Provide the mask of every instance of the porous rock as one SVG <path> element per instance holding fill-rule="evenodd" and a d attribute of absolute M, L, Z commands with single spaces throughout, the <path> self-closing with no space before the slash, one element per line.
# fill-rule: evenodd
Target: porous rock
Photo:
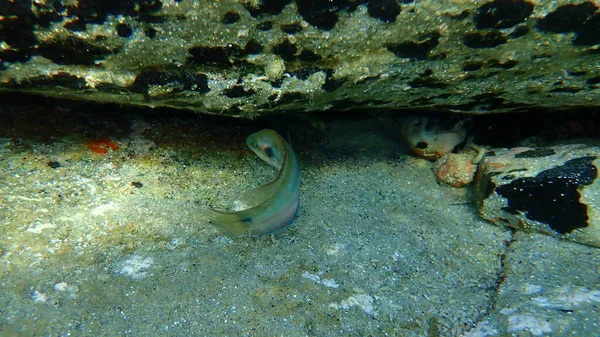
<path fill-rule="evenodd" d="M 224 0 L 220 1 L 162 0 L 101 1 L 83 0 L 13 1 L 0 0 L 0 91 L 17 91 L 87 100 L 191 109 L 199 112 L 249 117 L 273 112 L 360 109 L 431 109 L 475 113 L 502 112 L 540 107 L 563 108 L 600 105 L 600 74 L 596 66 L 599 60 L 600 16 L 598 1 L 530 0 L 454 1 L 423 0 L 407 1 L 371 0 Z"/>

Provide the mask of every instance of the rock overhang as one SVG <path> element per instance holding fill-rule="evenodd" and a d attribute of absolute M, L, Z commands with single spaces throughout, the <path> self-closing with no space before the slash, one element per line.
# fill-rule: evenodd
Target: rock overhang
<path fill-rule="evenodd" d="M 600 93 L 598 66 L 600 59 L 600 35 L 595 33 L 600 26 L 599 2 L 593 1 L 549 1 L 497 0 L 481 2 L 397 1 L 393 0 L 277 1 L 227 1 L 149 0 L 114 2 L 54 0 L 43 2 L 4 2 L 0 11 L 0 90 L 29 92 L 87 100 L 190 109 L 198 112 L 246 117 L 283 112 L 361 109 L 428 109 L 469 113 L 505 112 L 535 108 L 563 109 L 578 106 L 598 106 Z"/>

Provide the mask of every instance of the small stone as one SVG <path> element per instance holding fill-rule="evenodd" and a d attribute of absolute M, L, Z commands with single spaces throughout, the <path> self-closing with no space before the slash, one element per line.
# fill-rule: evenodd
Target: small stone
<path fill-rule="evenodd" d="M 137 255 L 135 255 L 124 261 L 120 270 L 120 274 L 130 277 L 137 280 L 147 277 L 152 266 L 154 262 L 151 257 L 144 258 Z"/>
<path fill-rule="evenodd" d="M 63 292 L 67 290 L 68 286 L 69 285 L 65 282 L 61 282 L 54 285 L 54 289 L 57 291 L 59 291 Z"/>
<path fill-rule="evenodd" d="M 445 155 L 436 161 L 434 167 L 436 179 L 439 181 L 454 187 L 462 187 L 467 185 L 472 182 L 476 171 L 477 167 L 473 162 L 472 156 L 467 154 L 456 154 L 452 153 Z"/>

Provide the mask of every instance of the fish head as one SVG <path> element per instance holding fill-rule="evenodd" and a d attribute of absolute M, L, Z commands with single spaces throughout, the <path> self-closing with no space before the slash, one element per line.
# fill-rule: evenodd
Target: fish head
<path fill-rule="evenodd" d="M 258 157 L 276 168 L 281 168 L 285 153 L 285 142 L 281 136 L 275 131 L 269 129 L 265 129 L 249 136 L 246 140 L 247 146 L 255 152 Z"/>

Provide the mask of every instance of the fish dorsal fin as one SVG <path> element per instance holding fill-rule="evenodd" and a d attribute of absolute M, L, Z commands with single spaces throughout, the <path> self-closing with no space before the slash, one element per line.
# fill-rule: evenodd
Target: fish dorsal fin
<path fill-rule="evenodd" d="M 239 201 L 249 208 L 257 206 L 272 196 L 277 188 L 278 184 L 276 184 L 276 180 L 267 184 L 259 186 L 251 190 L 244 192 L 239 199 Z"/>

